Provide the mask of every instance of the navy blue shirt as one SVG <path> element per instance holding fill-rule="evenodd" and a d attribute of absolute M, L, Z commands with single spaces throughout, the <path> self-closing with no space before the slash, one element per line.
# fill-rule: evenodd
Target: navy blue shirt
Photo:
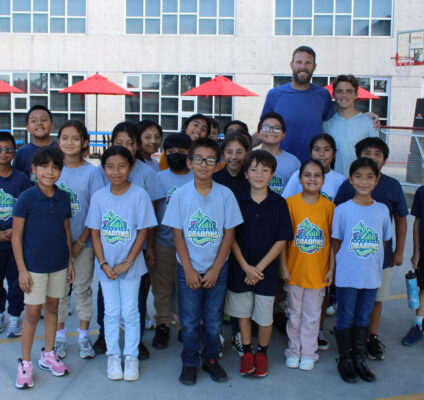
<path fill-rule="evenodd" d="M 400 183 L 395 179 L 382 173 L 377 185 L 371 194 L 373 199 L 384 204 L 388 207 L 391 220 L 393 216 L 404 217 L 408 215 L 408 207 Z M 355 191 L 347 178 L 340 187 L 334 201 L 336 205 L 343 203 L 351 199 L 355 196 Z M 392 238 L 387 243 L 384 250 L 384 257 L 383 268 L 389 268 L 393 252 L 392 243 Z"/>
<path fill-rule="evenodd" d="M 268 197 L 258 204 L 250 197 L 250 190 L 240 194 L 237 198 L 241 212 L 243 217 L 244 223 L 236 227 L 235 238 L 247 263 L 252 266 L 256 266 L 263 258 L 277 241 L 288 240 L 293 240 L 293 234 L 290 216 L 286 202 L 283 198 L 270 190 L 268 190 Z M 245 275 L 239 264 L 232 254 L 229 259 L 229 269 L 228 288 L 232 291 L 238 293 L 250 291 L 260 295 L 275 296 L 278 283 L 279 273 L 279 256 L 264 270 L 264 279 L 260 281 L 254 286 L 249 286 L 244 283 Z"/>
<path fill-rule="evenodd" d="M 226 167 L 224 167 L 219 171 L 212 175 L 214 181 L 223 185 L 229 188 L 236 196 L 241 193 L 245 191 L 250 189 L 249 183 L 245 176 L 243 168 L 235 177 L 231 176 Z"/>
<path fill-rule="evenodd" d="M 411 210 L 411 215 L 412 215 L 420 219 L 419 226 L 419 239 L 420 253 L 424 253 L 424 185 L 418 188 L 415 194 Z"/>
<path fill-rule="evenodd" d="M 17 198 L 20 194 L 31 186 L 29 179 L 25 174 L 13 168 L 11 174 L 7 177 L 0 177 L 0 231 L 4 231 L 12 227 L 13 218 L 13 208 Z M 0 249 L 11 248 L 11 242 L 0 242 Z"/>
<path fill-rule="evenodd" d="M 24 218 L 25 222 L 22 243 L 26 268 L 31 272 L 40 273 L 52 273 L 68 267 L 69 251 L 66 241 L 66 233 L 64 227 L 65 219 L 71 218 L 71 208 L 70 197 L 68 193 L 55 187 L 55 194 L 51 197 L 47 197 L 39 188 L 37 184 L 22 193 L 18 198 L 15 204 L 12 216 Z"/>
<path fill-rule="evenodd" d="M 20 148 L 16 153 L 15 158 L 13 162 L 13 166 L 24 173 L 29 177 L 33 185 L 35 181 L 35 176 L 31 173 L 32 163 L 33 157 L 35 153 L 40 147 L 35 145 L 32 143 L 28 143 Z M 54 139 L 49 146 L 58 147 L 58 144 Z"/>

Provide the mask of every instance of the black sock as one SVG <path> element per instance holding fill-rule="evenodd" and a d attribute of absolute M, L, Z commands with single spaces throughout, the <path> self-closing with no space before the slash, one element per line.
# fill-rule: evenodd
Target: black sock
<path fill-rule="evenodd" d="M 245 345 L 243 343 L 243 350 L 245 354 L 248 353 L 252 353 L 252 346 L 251 344 Z"/>
<path fill-rule="evenodd" d="M 257 352 L 263 353 L 265 355 L 267 354 L 267 350 L 268 346 L 262 346 L 258 345 L 257 350 Z"/>

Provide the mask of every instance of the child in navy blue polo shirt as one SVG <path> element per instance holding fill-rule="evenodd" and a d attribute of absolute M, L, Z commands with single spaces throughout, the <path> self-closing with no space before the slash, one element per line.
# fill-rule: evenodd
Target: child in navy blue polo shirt
<path fill-rule="evenodd" d="M 46 146 L 37 150 L 33 159 L 32 170 L 37 180 L 37 184 L 22 193 L 14 205 L 13 216 L 12 246 L 19 272 L 19 286 L 24 291 L 25 315 L 22 332 L 22 357 L 19 361 L 16 385 L 19 388 L 33 387 L 32 374 L 33 367 L 30 356 L 36 327 L 40 318 L 41 310 L 44 304 L 45 346 L 42 350 L 38 364 L 41 369 L 48 370 L 55 376 L 61 376 L 69 372 L 69 368 L 59 359 L 54 349 L 54 342 L 57 324 L 59 299 L 65 296 L 66 290 L 66 283 L 72 283 L 74 276 L 71 251 L 71 238 L 69 218 L 71 218 L 71 207 L 69 195 L 55 185 L 60 176 L 63 165 L 62 155 L 59 149 Z"/>
<path fill-rule="evenodd" d="M 11 162 L 16 153 L 16 145 L 14 137 L 8 132 L 2 131 L 0 133 L 0 333 L 5 330 L 5 315 L 6 297 L 8 302 L 9 323 L 7 337 L 17 337 L 21 335 L 20 316 L 24 308 L 23 297 L 23 292 L 19 287 L 18 276 L 18 272 L 11 246 L 12 220 L 13 206 L 19 194 L 31 186 L 28 177 L 24 174 L 11 166 Z M 8 285 L 8 293 L 3 286 L 3 282 L 6 277 Z"/>
<path fill-rule="evenodd" d="M 241 361 L 240 371 L 241 375 L 249 375 L 253 374 L 258 377 L 265 377 L 268 372 L 267 350 L 272 332 L 274 298 L 277 288 L 279 273 L 279 263 L 278 258 L 287 242 L 293 238 L 292 226 L 286 201 L 268 188 L 269 183 L 273 178 L 277 163 L 274 157 L 268 151 L 258 150 L 248 155 L 246 161 L 246 174 L 251 189 L 238 195 L 237 199 L 245 222 L 237 227 L 229 264 L 229 275 L 227 296 L 225 306 L 225 313 L 238 318 L 244 352 Z M 259 325 L 258 347 L 255 357 L 252 353 L 251 324 L 252 319 Z"/>
<path fill-rule="evenodd" d="M 419 291 L 419 299 L 420 305 L 416 312 L 415 320 L 407 335 L 402 340 L 402 344 L 406 346 L 411 346 L 424 338 L 423 330 L 424 310 L 424 186 L 421 186 L 416 192 L 414 198 L 411 211 L 411 215 L 415 216 L 413 228 L 413 254 L 411 258 L 412 267 L 414 268 L 417 276 Z"/>
<path fill-rule="evenodd" d="M 15 168 L 25 173 L 30 178 L 31 182 L 35 182 L 35 177 L 33 173 L 31 173 L 32 169 L 32 160 L 35 153 L 39 147 L 46 146 L 58 147 L 57 142 L 51 138 L 50 133 L 54 126 L 51 112 L 48 108 L 42 105 L 34 105 L 28 112 L 26 116 L 26 128 L 31 136 L 31 142 L 26 144 L 17 151 L 14 163 Z"/>
<path fill-rule="evenodd" d="M 408 214 L 408 210 L 405 198 L 400 183 L 395 179 L 382 173 L 381 170 L 385 163 L 389 155 L 389 148 L 381 139 L 374 137 L 369 137 L 358 142 L 355 147 L 356 154 L 358 158 L 364 157 L 370 158 L 377 164 L 380 174 L 377 185 L 371 194 L 373 199 L 384 204 L 388 207 L 391 220 L 394 219 L 395 224 L 396 242 L 396 246 L 393 252 L 392 239 L 390 239 L 384 249 L 384 260 L 382 273 L 381 286 L 378 291 L 375 300 L 374 306 L 370 316 L 369 329 L 369 336 L 367 342 L 367 354 L 370 359 L 375 360 L 380 360 L 384 359 L 384 346 L 378 338 L 377 333 L 382 310 L 382 302 L 388 298 L 390 294 L 390 277 L 391 267 L 402 265 L 404 248 L 407 229 L 406 217 Z M 334 200 L 335 204 L 338 205 L 347 201 L 354 197 L 355 193 L 353 188 L 348 179 L 341 186 Z"/>

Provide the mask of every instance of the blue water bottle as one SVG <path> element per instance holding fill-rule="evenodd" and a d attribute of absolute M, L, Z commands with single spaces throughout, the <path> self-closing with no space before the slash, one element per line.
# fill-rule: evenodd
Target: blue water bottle
<path fill-rule="evenodd" d="M 407 290 L 408 302 L 409 308 L 414 309 L 418 309 L 419 307 L 419 299 L 417 282 L 417 278 L 415 272 L 411 270 L 405 276 Z"/>

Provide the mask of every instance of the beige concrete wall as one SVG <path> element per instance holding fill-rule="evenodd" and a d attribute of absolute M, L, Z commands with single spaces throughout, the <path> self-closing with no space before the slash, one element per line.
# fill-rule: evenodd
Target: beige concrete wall
<path fill-rule="evenodd" d="M 125 72 L 218 73 L 235 73 L 235 81 L 258 93 L 258 97 L 234 99 L 234 116 L 247 121 L 251 130 L 255 127 L 266 94 L 272 85 L 272 74 L 290 74 L 289 63 L 293 49 L 304 44 L 313 47 L 317 53 L 317 75 L 332 75 L 340 73 L 388 77 L 393 76 L 391 88 L 391 124 L 410 124 L 412 109 L 416 98 L 423 95 L 422 79 L 424 67 L 414 68 L 410 79 L 398 79 L 390 57 L 395 55 L 396 35 L 389 37 L 295 37 L 274 36 L 274 0 L 238 0 L 236 12 L 236 36 L 186 36 L 152 35 L 146 36 L 125 34 L 125 1 L 89 0 L 87 15 L 87 34 L 81 35 L 46 34 L 0 34 L 0 71 L 51 71 L 84 72 L 88 75 L 98 71 L 120 85 L 125 85 Z M 394 31 L 423 28 L 424 1 L 412 0 L 395 0 L 394 13 Z M 99 129 L 108 129 L 124 117 L 124 98 L 102 96 L 99 100 Z M 94 128 L 94 96 L 89 96 L 87 100 L 89 129 Z"/>

